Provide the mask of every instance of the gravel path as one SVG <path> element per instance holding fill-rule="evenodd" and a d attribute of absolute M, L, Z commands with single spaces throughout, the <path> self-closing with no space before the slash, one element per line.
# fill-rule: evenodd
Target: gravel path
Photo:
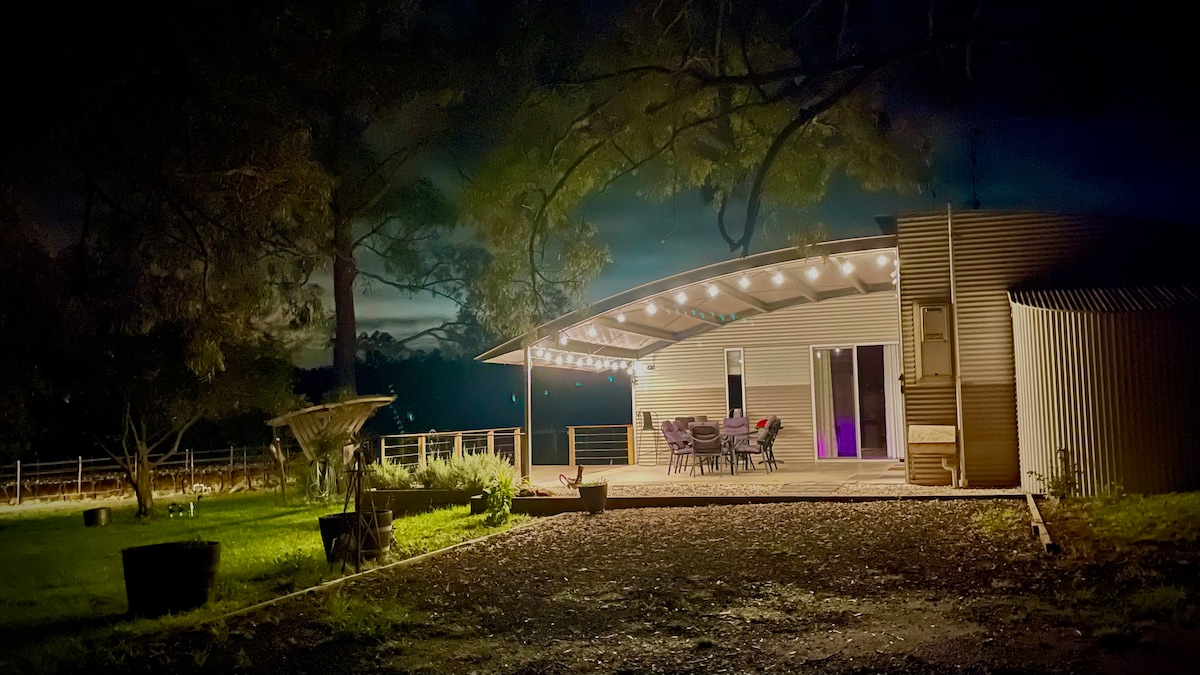
<path fill-rule="evenodd" d="M 594 673 L 818 673 L 849 674 L 1194 672 L 1200 631 L 1156 625 L 1154 643 L 1111 654 L 1101 647 L 1111 608 L 1104 596 L 1123 567 L 1044 555 L 1030 531 L 1023 501 L 982 500 L 830 502 L 617 510 L 593 516 L 576 513 L 536 520 L 497 537 L 410 565 L 392 568 L 345 583 L 339 590 L 298 598 L 212 629 L 151 636 L 118 652 L 121 660 L 104 664 L 111 672 L 282 673 L 496 673 L 516 675 Z M 1200 562 L 1194 553 L 1167 553 L 1172 564 Z M 1067 612 L 1074 602 L 1086 610 Z"/>

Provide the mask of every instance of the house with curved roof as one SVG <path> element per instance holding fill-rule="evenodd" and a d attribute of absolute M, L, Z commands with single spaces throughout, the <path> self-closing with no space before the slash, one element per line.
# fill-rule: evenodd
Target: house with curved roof
<path fill-rule="evenodd" d="M 1153 264 L 1180 254 L 1162 251 L 1163 238 L 1179 233 L 1177 226 L 1041 212 L 948 211 L 880 218 L 881 235 L 768 252 L 722 262 L 655 281 L 580 308 L 486 352 L 478 359 L 527 367 L 627 370 L 630 374 L 636 437 L 632 461 L 641 464 L 667 464 L 657 428 L 660 420 L 703 415 L 717 420 L 735 411 L 752 419 L 780 416 L 786 430 L 776 440 L 775 455 L 782 463 L 901 462 L 908 482 L 979 487 L 1009 487 L 1023 484 L 1018 441 L 1017 375 L 1010 290 L 1129 288 L 1156 282 L 1176 289 L 1188 277 L 1186 266 Z M 1178 421 L 1171 454 L 1185 479 L 1171 484 L 1200 486 L 1199 434 Z M 1100 471 L 1091 466 L 1112 451 L 1080 446 L 1068 449 L 1066 458 L 1038 464 L 1043 482 L 1064 471 Z M 1170 395 L 1191 395 L 1200 359 L 1174 353 L 1184 363 Z M 1076 390 L 1058 414 L 1087 426 L 1089 392 Z M 1188 331 L 1197 314 L 1193 305 L 1180 301 L 1177 316 L 1163 322 L 1163 331 Z M 1157 404 L 1152 400 L 1124 401 L 1121 416 L 1138 419 Z M 1093 445 L 1129 441 L 1124 431 L 1086 436 Z M 1041 366 L 1053 381 L 1059 368 L 1050 362 Z M 1108 470 L 1109 483 L 1120 483 L 1121 472 Z M 1165 373 L 1144 372 L 1151 384 Z"/>

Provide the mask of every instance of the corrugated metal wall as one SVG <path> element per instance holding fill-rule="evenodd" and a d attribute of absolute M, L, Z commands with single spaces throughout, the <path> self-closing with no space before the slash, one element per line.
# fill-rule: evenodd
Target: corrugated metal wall
<path fill-rule="evenodd" d="M 754 420 L 777 414 L 785 426 L 774 447 L 777 458 L 784 462 L 810 462 L 814 460 L 809 346 L 814 345 L 897 342 L 897 301 L 894 293 L 883 292 L 824 300 L 746 319 L 665 348 L 644 360 L 654 368 L 638 376 L 634 394 L 639 417 L 644 409 L 654 412 L 658 420 L 683 416 L 706 415 L 712 420 L 725 416 L 725 389 L 724 348 L 744 349 L 747 415 Z M 638 433 L 638 463 L 653 463 L 654 437 L 648 433 Z"/>
<path fill-rule="evenodd" d="M 1011 486 L 1019 484 L 1015 380 L 1013 365 L 1012 326 L 1006 291 L 1016 285 L 1045 276 L 1088 251 L 1101 237 L 1105 222 L 1048 214 L 974 211 L 953 214 L 958 359 L 962 393 L 963 478 L 969 486 Z M 916 382 L 913 304 L 950 300 L 950 266 L 946 213 L 898 218 L 906 418 L 910 424 L 955 424 L 955 386 L 953 380 Z"/>
<path fill-rule="evenodd" d="M 1081 312 L 1037 308 L 1011 303 L 1015 351 L 1016 385 L 1022 489 L 1043 493 L 1046 487 L 1036 474 L 1049 479 L 1064 469 L 1056 451 L 1065 448 L 1069 464 L 1078 472 L 1082 494 L 1094 497 L 1117 485 L 1134 494 L 1200 489 L 1200 429 L 1193 420 L 1198 402 L 1200 324 L 1194 311 Z"/>

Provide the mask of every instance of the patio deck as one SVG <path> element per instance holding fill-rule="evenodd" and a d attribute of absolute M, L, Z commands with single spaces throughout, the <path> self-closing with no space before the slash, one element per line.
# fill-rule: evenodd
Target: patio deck
<path fill-rule="evenodd" d="M 704 486 L 709 495 L 720 491 L 716 486 L 728 485 L 731 493 L 746 494 L 744 486 L 769 486 L 769 493 L 781 495 L 829 495 L 847 485 L 905 486 L 904 464 L 898 461 L 871 461 L 847 461 L 824 463 L 789 463 L 770 473 L 761 468 L 730 475 L 727 468 L 724 472 L 691 475 L 688 471 L 668 475 L 665 465 L 651 466 L 599 465 L 585 466 L 584 481 L 604 479 L 612 488 L 635 488 L 642 494 L 652 493 L 654 487 L 662 487 L 665 493 L 693 486 Z M 574 478 L 575 467 L 559 465 L 536 465 L 532 467 L 531 483 L 553 489 L 562 487 L 559 478 L 560 473 Z M 947 493 L 955 492 L 947 486 Z"/>
<path fill-rule="evenodd" d="M 1024 494 L 1018 489 L 958 489 L 947 486 L 924 486 L 905 483 L 904 463 L 889 461 L 846 461 L 831 463 L 798 463 L 768 474 L 765 470 L 691 476 L 687 473 L 667 476 L 665 466 L 585 466 L 584 480 L 605 480 L 609 485 L 608 508 L 635 508 L 653 506 L 702 506 L 719 504 L 768 503 L 818 500 L 847 501 L 868 501 L 898 499 L 932 499 L 1019 498 Z M 543 502 L 541 498 L 517 498 L 518 502 L 529 500 L 528 504 L 514 504 L 514 512 L 544 515 L 580 508 L 573 497 L 574 491 L 565 489 L 559 481 L 559 474 L 575 477 L 573 466 L 534 466 L 531 478 L 534 485 L 548 487 L 558 498 L 557 503 Z"/>

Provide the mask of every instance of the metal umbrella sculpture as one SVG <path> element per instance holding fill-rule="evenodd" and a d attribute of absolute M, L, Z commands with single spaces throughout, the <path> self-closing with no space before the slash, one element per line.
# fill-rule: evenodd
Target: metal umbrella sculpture
<path fill-rule="evenodd" d="M 336 482 L 333 453 L 340 450 L 342 466 L 351 466 L 357 444 L 355 437 L 365 423 L 376 410 L 393 402 L 395 396 L 371 396 L 308 407 L 282 415 L 267 422 L 278 433 L 279 427 L 288 426 L 309 463 L 310 479 L 308 483 L 308 496 L 315 498 L 328 498 Z M 270 449 L 283 470 L 282 449 L 276 441 Z"/>

